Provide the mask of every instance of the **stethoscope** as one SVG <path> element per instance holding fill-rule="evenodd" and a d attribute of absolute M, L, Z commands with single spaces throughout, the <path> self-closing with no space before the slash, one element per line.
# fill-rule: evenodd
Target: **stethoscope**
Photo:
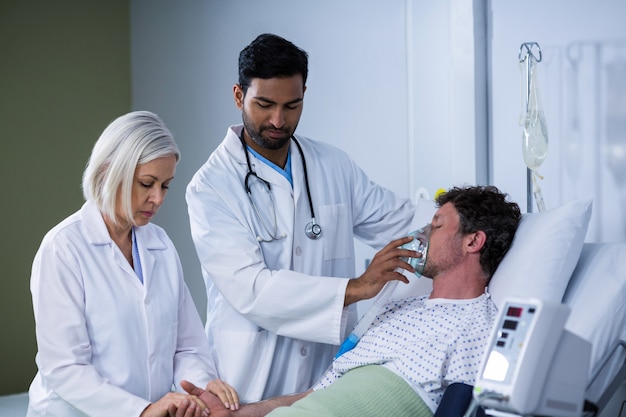
<path fill-rule="evenodd" d="M 244 180 L 244 186 L 256 215 L 263 227 L 270 237 L 270 239 L 265 239 L 257 235 L 257 241 L 262 242 L 269 242 L 285 238 L 286 234 L 278 235 L 278 229 L 275 206 L 270 183 L 264 179 L 258 176 L 252 168 L 246 144 L 243 138 L 243 128 L 239 138 L 243 147 L 248 169 L 247 173 Z M 250 177 L 255 177 L 265 185 L 265 188 L 269 196 L 270 204 L 273 216 L 273 232 L 263 219 L 254 201 L 249 183 Z M 305 227 L 305 235 L 310 239 L 314 240 L 320 238 L 322 231 L 321 226 L 316 222 L 309 184 L 305 157 L 302 148 L 293 134 L 291 137 L 298 149 L 302 159 L 305 183 L 311 216 L 311 221 Z"/>

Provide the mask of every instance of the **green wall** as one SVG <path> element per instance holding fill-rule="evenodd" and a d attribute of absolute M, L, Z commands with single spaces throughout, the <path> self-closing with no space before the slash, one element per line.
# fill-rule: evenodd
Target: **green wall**
<path fill-rule="evenodd" d="M 30 269 L 34 255 L 44 233 L 82 205 L 81 176 L 92 146 L 105 126 L 117 116 L 131 110 L 129 23 L 129 0 L 62 0 L 56 1 L 0 0 L 0 179 L 2 183 L 0 199 L 0 327 L 2 334 L 0 338 L 0 395 L 25 391 L 36 372 L 34 322 L 29 287 Z"/>

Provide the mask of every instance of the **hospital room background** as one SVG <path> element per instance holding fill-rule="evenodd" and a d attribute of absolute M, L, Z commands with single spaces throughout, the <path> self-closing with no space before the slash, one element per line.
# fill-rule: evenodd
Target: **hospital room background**
<path fill-rule="evenodd" d="M 546 208 L 553 208 L 578 198 L 593 198 L 593 212 L 585 242 L 626 242 L 626 2 L 622 0 L 384 0 L 264 0 L 120 0 L 101 2 L 66 0 L 59 2 L 4 0 L 0 2 L 0 67 L 1 173 L 5 189 L 0 207 L 3 223 L 0 319 L 2 323 L 0 396 L 25 392 L 36 371 L 34 360 L 36 349 L 29 285 L 31 261 L 44 233 L 82 204 L 80 179 L 91 148 L 103 128 L 119 114 L 139 108 L 157 112 L 171 129 L 183 154 L 167 200 L 154 222 L 166 228 L 180 254 L 187 281 L 201 316 L 205 316 L 204 284 L 190 235 L 184 193 L 187 182 L 221 140 L 228 125 L 241 122 L 230 89 L 237 80 L 237 55 L 258 33 L 271 32 L 284 36 L 310 53 L 310 70 L 305 106 L 297 133 L 335 145 L 347 151 L 373 180 L 403 196 L 431 200 L 437 189 L 466 184 L 493 184 L 505 191 L 526 211 L 537 211 L 536 201 L 528 199 L 529 177 L 522 153 L 521 117 L 527 106 L 526 62 L 520 64 L 520 46 L 535 41 L 542 52 L 535 68 L 548 134 L 548 154 L 538 171 L 544 177 L 538 181 Z M 357 271 L 362 271 L 374 251 L 357 243 Z M 614 398 L 626 399 L 624 384 Z M 606 409 L 606 415 L 617 415 L 617 410 Z"/>

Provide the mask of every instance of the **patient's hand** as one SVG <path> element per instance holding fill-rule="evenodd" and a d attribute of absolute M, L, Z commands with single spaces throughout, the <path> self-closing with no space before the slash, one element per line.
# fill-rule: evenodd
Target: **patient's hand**
<path fill-rule="evenodd" d="M 193 397 L 197 397 L 210 409 L 210 417 L 260 417 L 265 416 L 277 407 L 288 406 L 309 394 L 312 390 L 301 393 L 281 396 L 253 403 L 242 405 L 240 409 L 234 411 L 225 407 L 223 403 L 218 397 L 211 393 L 202 389 L 187 381 L 181 381 L 181 387 Z M 174 417 L 186 417 L 185 410 L 171 414 Z"/>
<path fill-rule="evenodd" d="M 208 409 L 197 396 L 182 394 L 184 393 L 169 392 L 162 398 L 146 407 L 139 417 L 165 417 L 169 415 L 180 417 L 204 417 L 208 416 Z M 176 414 L 176 410 L 183 410 L 180 414 Z"/>

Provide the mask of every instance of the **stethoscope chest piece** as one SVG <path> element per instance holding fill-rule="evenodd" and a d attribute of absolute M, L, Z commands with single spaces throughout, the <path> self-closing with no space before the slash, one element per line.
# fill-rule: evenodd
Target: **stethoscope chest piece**
<path fill-rule="evenodd" d="M 314 240 L 320 237 L 322 232 L 321 226 L 315 222 L 315 220 L 313 217 L 312 221 L 307 224 L 305 228 L 305 233 L 307 237 L 313 240 Z"/>

